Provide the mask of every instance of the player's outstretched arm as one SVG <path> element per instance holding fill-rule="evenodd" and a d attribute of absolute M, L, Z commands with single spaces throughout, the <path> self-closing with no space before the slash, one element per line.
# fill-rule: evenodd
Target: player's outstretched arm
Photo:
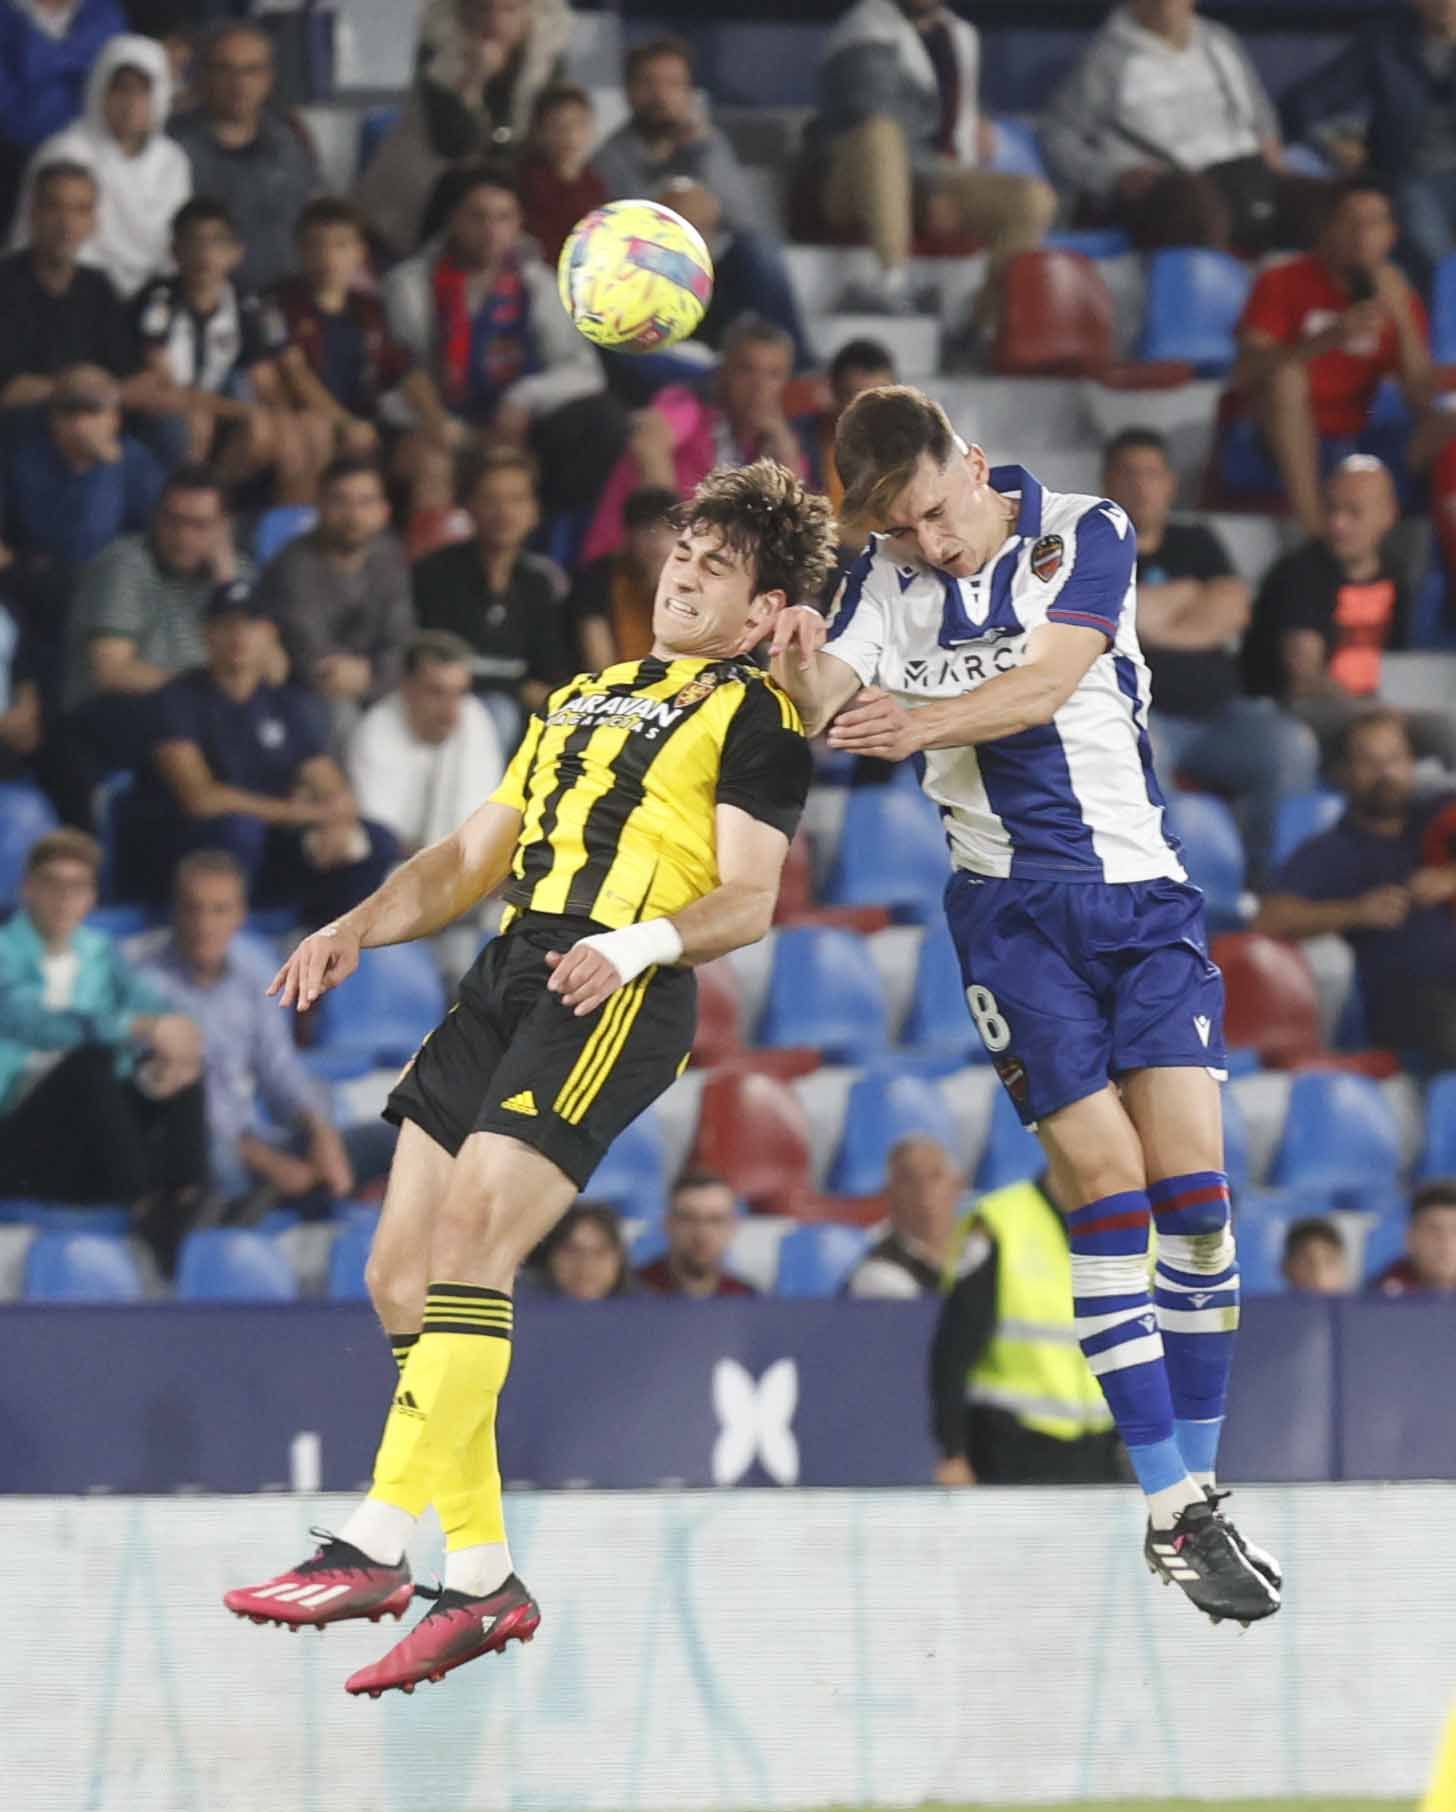
<path fill-rule="evenodd" d="M 390 875 L 380 888 L 342 917 L 303 940 L 285 963 L 268 990 L 284 1007 L 295 1006 L 302 1012 L 355 971 L 361 948 L 404 942 L 432 935 L 457 919 L 499 885 L 508 872 L 523 818 L 516 808 L 493 801 L 482 806 L 452 834 L 422 850 Z"/>
<path fill-rule="evenodd" d="M 775 681 L 792 699 L 804 723 L 805 732 L 810 738 L 821 733 L 839 710 L 858 691 L 861 681 L 856 669 L 823 648 L 828 629 L 822 613 L 810 606 L 793 604 L 776 615 L 770 649 L 770 670 Z"/>
<path fill-rule="evenodd" d="M 553 972 L 548 985 L 578 1017 L 597 1009 L 611 994 L 653 963 L 701 964 L 759 940 L 770 929 L 789 843 L 784 833 L 725 803 L 715 808 L 719 886 L 669 918 L 661 918 L 583 939 L 562 955 L 547 955 Z"/>

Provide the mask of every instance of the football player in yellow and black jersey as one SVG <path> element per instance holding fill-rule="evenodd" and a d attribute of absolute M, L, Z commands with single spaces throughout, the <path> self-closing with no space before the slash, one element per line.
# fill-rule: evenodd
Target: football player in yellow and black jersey
<path fill-rule="evenodd" d="M 446 1579 L 432 1611 L 379 1662 L 347 1680 L 353 1694 L 413 1686 L 535 1631 L 540 1611 L 512 1569 L 505 1533 L 494 1421 L 511 1354 L 512 1289 L 518 1265 L 571 1205 L 616 1135 L 666 1089 L 686 1064 L 695 1031 L 695 966 L 760 939 L 770 926 L 783 863 L 810 785 L 810 754 L 794 704 L 748 656 L 786 604 L 818 596 L 832 561 L 836 530 L 828 503 L 776 462 L 713 473 L 691 497 L 656 592 L 651 656 L 571 680 L 537 712 L 497 792 L 452 836 L 418 854 L 352 912 L 302 942 L 273 984 L 283 1003 L 305 1009 L 354 971 L 361 948 L 431 936 L 504 882 L 506 921 L 463 980 L 458 1002 L 407 1067 L 385 1110 L 402 1130 L 367 1274 L 371 1294 L 402 1368 L 367 1498 L 308 1562 L 224 1600 L 238 1615 L 293 1625 L 404 1613 L 413 1591 L 404 1547 L 418 1517 L 433 1502 L 446 1533 Z"/>

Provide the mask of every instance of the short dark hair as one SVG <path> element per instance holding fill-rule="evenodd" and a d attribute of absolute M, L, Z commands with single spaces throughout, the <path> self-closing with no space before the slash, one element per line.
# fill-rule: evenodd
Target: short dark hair
<path fill-rule="evenodd" d="M 176 492 L 194 492 L 209 491 L 217 494 L 226 507 L 228 490 L 214 469 L 204 463 L 193 461 L 187 461 L 173 468 L 165 479 L 160 496 L 159 502 Z"/>
<path fill-rule="evenodd" d="M 174 240 L 179 239 L 196 227 L 210 224 L 223 225 L 235 239 L 240 237 L 236 221 L 229 208 L 220 198 L 200 194 L 191 198 L 175 211 L 171 223 L 171 232 Z"/>
<path fill-rule="evenodd" d="M 792 336 L 780 325 L 755 312 L 750 311 L 737 315 L 725 332 L 721 351 L 723 361 L 745 345 L 771 345 L 789 353 L 791 359 L 794 350 Z"/>
<path fill-rule="evenodd" d="M 552 1258 L 578 1227 L 584 1224 L 597 1227 L 613 1245 L 618 1262 L 618 1272 L 611 1294 L 621 1293 L 628 1285 L 628 1254 L 620 1218 L 614 1209 L 605 1203 L 582 1200 L 572 1205 L 540 1244 L 536 1256 L 542 1270 L 548 1272 Z"/>
<path fill-rule="evenodd" d="M 891 350 L 883 343 L 866 336 L 848 340 L 835 354 L 828 368 L 828 375 L 832 384 L 849 371 L 895 371 L 895 362 Z"/>
<path fill-rule="evenodd" d="M 686 1192 L 710 1188 L 728 1189 L 732 1194 L 731 1186 L 723 1176 L 716 1172 L 703 1168 L 686 1170 L 676 1178 L 671 1187 L 670 1195 L 673 1200 Z"/>
<path fill-rule="evenodd" d="M 1429 1180 L 1413 1193 L 1409 1215 L 1414 1219 L 1427 1210 L 1439 1207 L 1456 1207 L 1456 1178 L 1447 1177 Z"/>
<path fill-rule="evenodd" d="M 333 459 L 325 468 L 318 481 L 320 491 L 351 478 L 362 476 L 370 476 L 378 482 L 382 489 L 386 488 L 385 476 L 376 460 L 364 454 L 346 454 Z"/>
<path fill-rule="evenodd" d="M 1167 462 L 1171 464 L 1167 436 L 1154 428 L 1138 425 L 1130 425 L 1117 433 L 1108 440 L 1103 449 L 1103 466 L 1106 471 L 1123 453 L 1137 451 L 1155 451 Z"/>
<path fill-rule="evenodd" d="M 1302 1245 L 1320 1242 L 1332 1245 L 1344 1254 L 1345 1248 L 1343 1239 L 1333 1224 L 1323 1217 L 1311 1216 L 1296 1220 L 1287 1230 L 1283 1250 L 1283 1259 L 1285 1263 Z"/>
<path fill-rule="evenodd" d="M 82 830 L 63 827 L 39 837 L 30 847 L 25 857 L 24 872 L 28 876 L 53 863 L 60 861 L 75 861 L 89 868 L 94 878 L 99 878 L 103 860 L 102 848 L 97 839 Z"/>
<path fill-rule="evenodd" d="M 529 450 L 514 445 L 496 444 L 477 448 L 461 463 L 458 482 L 458 495 L 462 501 L 468 500 L 486 478 L 503 471 L 517 471 L 526 475 L 535 489 L 539 490 L 540 470 L 538 462 Z"/>
<path fill-rule="evenodd" d="M 185 883 L 197 877 L 223 876 L 237 882 L 245 901 L 248 893 L 248 875 L 239 859 L 228 850 L 217 848 L 203 848 L 188 854 L 178 863 L 173 880 L 174 897 L 179 894 Z"/>
<path fill-rule="evenodd" d="M 562 81 L 551 84 L 542 89 L 536 98 L 531 111 L 530 128 L 532 132 L 537 131 L 549 113 L 563 106 L 574 105 L 593 111 L 594 105 L 590 92 L 578 83 Z"/>
<path fill-rule="evenodd" d="M 1326 230 L 1344 203 L 1355 196 L 1370 193 L 1376 194 L 1393 206 L 1390 188 L 1375 172 L 1363 171 L 1347 175 L 1327 185 L 1322 192 L 1317 192 L 1311 222 L 1316 238 Z"/>
<path fill-rule="evenodd" d="M 309 202 L 301 211 L 295 223 L 295 238 L 300 238 L 313 227 L 346 227 L 352 229 L 363 239 L 367 239 L 367 226 L 364 215 L 349 199 L 337 196 L 320 196 Z"/>
<path fill-rule="evenodd" d="M 756 593 L 782 590 L 790 604 L 818 598 L 833 567 L 838 527 L 828 498 L 809 489 L 796 475 L 772 459 L 762 458 L 747 466 L 721 468 L 708 474 L 678 511 L 678 524 L 685 529 L 709 529 L 719 531 L 724 545 L 752 560 Z"/>
<path fill-rule="evenodd" d="M 446 170 L 429 204 L 438 217 L 448 220 L 464 200 L 478 189 L 488 187 L 508 192 L 520 205 L 521 199 L 520 186 L 512 166 L 503 160 L 486 160 Z"/>
<path fill-rule="evenodd" d="M 636 488 L 628 494 L 623 506 L 623 523 L 626 530 L 631 530 L 664 520 L 672 520 L 682 501 L 675 491 L 667 487 L 655 485 L 644 485 Z"/>
<path fill-rule="evenodd" d="M 835 432 L 835 462 L 844 487 L 843 511 L 848 518 L 875 518 L 910 482 L 922 456 L 927 454 L 939 468 L 947 465 L 957 449 L 957 435 L 942 407 L 931 398 L 912 386 L 894 385 L 866 390 L 846 407 Z"/>
<path fill-rule="evenodd" d="M 1341 727 L 1336 744 L 1337 766 L 1346 766 L 1352 760 L 1356 740 L 1369 729 L 1378 726 L 1398 728 L 1404 736 L 1409 747 L 1411 742 L 1409 720 L 1401 710 L 1389 704 L 1374 704 L 1359 710 Z"/>
<path fill-rule="evenodd" d="M 626 56 L 624 67 L 624 82 L 629 84 L 646 64 L 665 58 L 673 58 L 685 64 L 690 77 L 695 76 L 695 59 L 692 47 L 685 38 L 670 34 L 662 34 L 633 47 Z"/>
<path fill-rule="evenodd" d="M 424 667 L 430 665 L 471 665 L 474 658 L 473 650 L 465 640 L 453 632 L 436 630 L 419 632 L 406 646 L 403 659 L 403 670 L 406 677 L 412 678 Z"/>
<path fill-rule="evenodd" d="M 74 159 L 60 159 L 44 164 L 35 176 L 32 189 L 32 200 L 38 198 L 42 189 L 55 181 L 80 179 L 87 181 L 98 195 L 100 186 L 95 171 L 89 166 Z"/>

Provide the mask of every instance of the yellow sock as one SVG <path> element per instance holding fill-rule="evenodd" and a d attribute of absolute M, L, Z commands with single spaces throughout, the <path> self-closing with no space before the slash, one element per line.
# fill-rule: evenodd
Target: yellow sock
<path fill-rule="evenodd" d="M 399 1372 L 403 1374 L 410 1354 L 419 1339 L 418 1334 L 389 1335 L 391 1350 Z"/>
<path fill-rule="evenodd" d="M 505 1541 L 501 1483 L 495 1443 L 496 1407 L 509 1369 L 513 1318 L 511 1297 L 501 1292 L 469 1284 L 430 1284 L 421 1335 L 410 1351 L 379 1448 L 370 1495 L 418 1516 L 434 1502 L 450 1548 Z"/>

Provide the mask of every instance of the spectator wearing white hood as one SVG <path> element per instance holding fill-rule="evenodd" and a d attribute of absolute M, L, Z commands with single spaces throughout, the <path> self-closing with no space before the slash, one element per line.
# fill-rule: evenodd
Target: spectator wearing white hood
<path fill-rule="evenodd" d="M 106 41 L 89 75 L 83 118 L 43 142 L 30 162 L 13 240 L 15 248 L 28 243 L 28 195 L 36 173 L 50 163 L 76 162 L 94 171 L 100 192 L 96 233 L 82 251 L 83 261 L 103 268 L 124 298 L 133 295 L 148 278 L 171 267 L 170 232 L 172 217 L 193 191 L 188 154 L 165 131 L 172 100 L 172 74 L 164 46 L 140 35 L 122 34 Z"/>

